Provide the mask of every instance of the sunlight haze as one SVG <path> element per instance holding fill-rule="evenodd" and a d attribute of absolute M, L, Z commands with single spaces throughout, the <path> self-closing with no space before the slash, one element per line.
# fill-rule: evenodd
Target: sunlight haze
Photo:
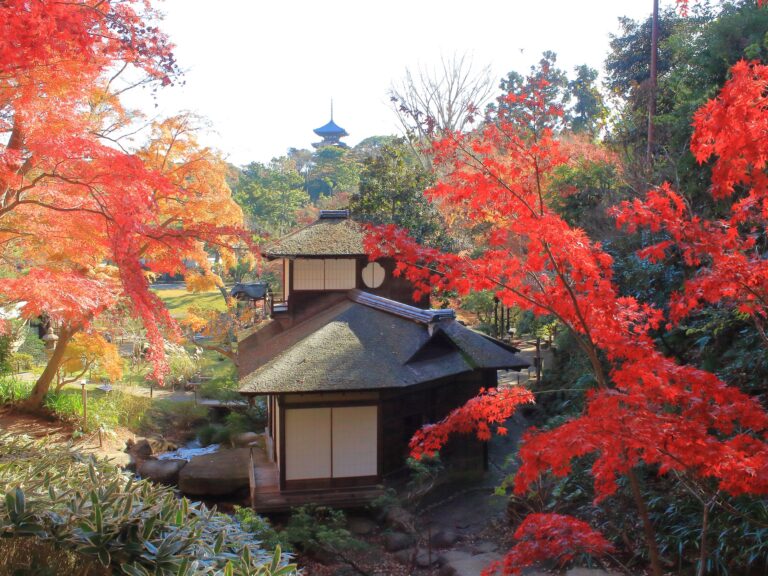
<path fill-rule="evenodd" d="M 334 120 L 351 134 L 345 141 L 352 146 L 368 136 L 400 133 L 387 93 L 391 84 L 401 79 L 406 68 L 433 68 L 443 56 L 466 54 L 478 70 L 488 65 L 499 79 L 511 70 L 525 73 L 545 49 L 557 52 L 559 66 L 570 73 L 576 65 L 586 63 L 602 71 L 610 33 L 618 31 L 618 17 L 625 15 L 638 19 L 650 14 L 651 0 L 611 0 L 530 2 L 478 0 L 470 5 L 451 0 L 367 2 L 331 1 L 258 2 L 243 0 L 221 0 L 214 5 L 200 0 L 167 0 L 158 6 L 167 15 L 163 27 L 175 44 L 177 58 L 185 74 L 185 84 L 160 91 L 156 108 L 148 97 L 132 94 L 128 104 L 144 108 L 150 115 L 166 116 L 188 109 L 208 119 L 212 128 L 202 140 L 221 150 L 230 162 L 240 165 L 254 160 L 263 161 L 285 154 L 289 147 L 306 148 L 319 139 L 311 131 L 329 121 L 331 98 L 334 102 Z"/>

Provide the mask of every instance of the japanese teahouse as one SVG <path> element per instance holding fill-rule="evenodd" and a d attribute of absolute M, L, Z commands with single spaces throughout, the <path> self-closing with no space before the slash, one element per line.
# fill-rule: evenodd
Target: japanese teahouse
<path fill-rule="evenodd" d="M 498 369 L 519 370 L 528 366 L 514 348 L 459 324 L 453 310 L 427 310 L 428 301 L 412 301 L 413 289 L 406 279 L 394 275 L 395 262 L 389 258 L 370 263 L 363 247 L 364 230 L 344 211 L 321 211 L 318 221 L 280 240 L 263 252 L 266 259 L 282 261 L 283 293 L 274 295 L 270 322 L 240 343 L 240 393 L 248 397 L 266 395 L 268 408 L 266 455 L 252 471 L 251 497 L 257 511 L 270 511 L 310 502 L 341 506 L 361 503 L 381 492 L 377 487 L 385 477 L 405 468 L 410 436 L 424 424 L 440 420 L 483 388 L 496 386 Z M 486 447 L 472 437 L 449 442 L 443 455 L 465 467 L 480 469 L 488 463 Z"/>

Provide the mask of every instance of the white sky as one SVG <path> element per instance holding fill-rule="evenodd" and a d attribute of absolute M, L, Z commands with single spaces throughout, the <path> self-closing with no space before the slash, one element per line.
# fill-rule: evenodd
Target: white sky
<path fill-rule="evenodd" d="M 212 131 L 201 140 L 221 150 L 231 163 L 241 165 L 253 160 L 264 161 L 285 154 L 289 147 L 306 148 L 319 139 L 311 131 L 329 121 L 330 98 L 334 98 L 334 120 L 351 134 L 345 141 L 352 146 L 368 136 L 399 133 L 387 94 L 390 85 L 402 78 L 405 68 L 430 67 L 439 62 L 441 55 L 468 54 L 478 69 L 488 65 L 499 79 L 512 69 L 524 73 L 546 49 L 558 53 L 558 65 L 569 72 L 581 62 L 600 69 L 608 49 L 608 33 L 618 31 L 617 17 L 625 15 L 638 19 L 650 15 L 652 0 L 378 0 L 216 0 L 166 0 L 158 5 L 166 15 L 163 27 L 176 46 L 176 57 L 185 72 L 186 85 L 161 90 L 156 107 L 145 98 L 130 97 L 129 105 L 141 103 L 151 115 L 169 116 L 182 110 L 191 110 L 210 120 Z M 661 0 L 662 9 L 674 0 Z"/>

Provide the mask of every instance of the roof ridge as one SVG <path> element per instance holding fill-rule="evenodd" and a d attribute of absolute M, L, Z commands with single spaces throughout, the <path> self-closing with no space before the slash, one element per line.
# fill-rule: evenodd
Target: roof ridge
<path fill-rule="evenodd" d="M 456 315 L 453 309 L 432 309 L 426 310 L 366 292 L 355 288 L 348 293 L 349 298 L 354 302 L 395 315 L 422 323 L 427 324 L 443 320 L 455 319 Z"/>

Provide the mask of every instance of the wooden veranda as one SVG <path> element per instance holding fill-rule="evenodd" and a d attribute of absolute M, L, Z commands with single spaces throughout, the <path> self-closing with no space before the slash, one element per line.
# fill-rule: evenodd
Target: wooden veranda
<path fill-rule="evenodd" d="M 333 490 L 303 490 L 281 491 L 279 483 L 279 471 L 276 463 L 270 460 L 262 446 L 258 445 L 251 445 L 250 450 L 249 475 L 251 507 L 258 513 L 285 512 L 295 507 L 310 504 L 346 508 L 359 507 L 364 506 L 384 494 L 384 486 L 367 486 L 355 487 Z"/>

